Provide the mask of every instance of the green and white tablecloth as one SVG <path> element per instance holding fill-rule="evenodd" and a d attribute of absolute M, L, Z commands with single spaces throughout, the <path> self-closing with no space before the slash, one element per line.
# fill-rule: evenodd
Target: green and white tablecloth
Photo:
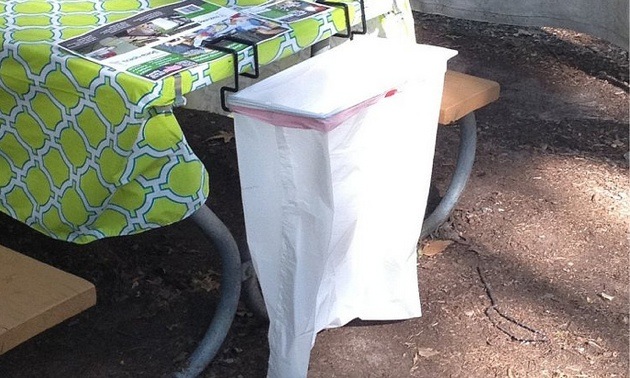
<path fill-rule="evenodd" d="M 188 145 L 177 121 L 171 112 L 157 111 L 173 104 L 176 98 L 175 81 L 173 77 L 154 82 L 112 69 L 60 51 L 54 43 L 86 32 L 103 25 L 132 16 L 140 11 L 176 2 L 168 0 L 0 0 L 0 168 L 0 211 L 51 237 L 78 243 L 85 243 L 105 237 L 131 234 L 173 223 L 190 215 L 204 203 L 209 193 L 209 177 L 203 165 Z M 335 10 L 290 25 L 292 30 L 260 45 L 260 63 L 266 64 L 292 54 L 343 29 L 343 10 Z M 232 75 L 231 58 L 226 55 L 214 61 L 181 72 L 181 91 L 185 94 Z M 260 5 L 266 0 L 217 0 L 217 4 L 224 6 Z"/>

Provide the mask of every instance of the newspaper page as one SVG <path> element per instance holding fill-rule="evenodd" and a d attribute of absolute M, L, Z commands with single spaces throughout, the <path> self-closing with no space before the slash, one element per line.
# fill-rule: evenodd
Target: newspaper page
<path fill-rule="evenodd" d="M 249 11 L 260 17 L 268 19 L 276 22 L 289 23 L 301 20 L 315 15 L 328 10 L 330 7 L 325 5 L 301 0 L 275 0 L 264 4 L 259 7 L 254 8 Z"/>
<path fill-rule="evenodd" d="M 211 48 L 214 43 L 240 51 L 248 45 L 227 41 L 226 37 L 231 36 L 255 44 L 277 36 L 290 30 L 288 23 L 311 17 L 331 8 L 322 5 L 300 0 L 270 1 L 256 7 L 235 9 L 221 6 L 203 0 L 185 0 L 180 2 L 145 11 L 129 18 L 103 26 L 85 34 L 60 42 L 59 46 L 68 51 L 92 61 L 154 81 L 198 65 L 209 62 L 226 53 Z"/>

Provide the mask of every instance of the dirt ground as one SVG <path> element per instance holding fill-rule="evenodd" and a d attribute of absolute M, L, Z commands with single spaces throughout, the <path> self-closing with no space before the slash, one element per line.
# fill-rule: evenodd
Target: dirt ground
<path fill-rule="evenodd" d="M 311 355 L 309 377 L 629 377 L 629 252 L 630 187 L 628 176 L 628 53 L 584 35 L 556 29 L 511 27 L 415 14 L 420 41 L 458 49 L 459 55 L 450 62 L 450 67 L 498 81 L 502 87 L 501 99 L 477 113 L 479 140 L 474 171 L 463 196 L 449 222 L 424 244 L 446 239 L 453 242 L 439 254 L 419 257 L 418 274 L 424 315 L 417 319 L 395 322 L 354 322 L 342 328 L 320 332 Z M 216 303 L 220 267 L 216 257 L 190 221 L 133 237 L 121 237 L 79 246 L 51 240 L 6 217 L 0 217 L 0 243 L 94 282 L 100 302 L 91 309 L 0 356 L 0 377 L 160 377 L 178 369 L 200 340 Z M 211 172 L 211 206 L 239 239 L 243 232 L 234 141 L 221 139 L 219 131 L 230 131 L 231 119 L 189 111 L 177 112 L 190 143 Z M 264 377 L 267 363 L 266 327 L 244 307 L 238 313 L 224 346 L 203 377 Z M 444 187 L 453 164 L 458 138 L 457 127 L 443 127 L 439 130 L 434 175 L 438 187 Z M 396 136 L 383 132 L 383 143 L 396 143 Z"/>

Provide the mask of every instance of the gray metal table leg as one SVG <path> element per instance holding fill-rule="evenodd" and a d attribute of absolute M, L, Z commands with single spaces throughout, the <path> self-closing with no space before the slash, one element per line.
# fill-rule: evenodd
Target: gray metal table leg
<path fill-rule="evenodd" d="M 434 231 L 447 220 L 461 195 L 471 174 L 475 156 L 477 135 L 476 122 L 474 112 L 471 112 L 459 121 L 460 133 L 460 143 L 456 167 L 451 179 L 451 182 L 444 196 L 434 211 L 424 220 L 421 233 L 421 238 L 424 238 Z"/>
<path fill-rule="evenodd" d="M 220 254 L 222 269 L 219 303 L 206 334 L 195 351 L 190 357 L 184 370 L 175 374 L 177 378 L 190 377 L 197 377 L 207 366 L 215 356 L 227 335 L 235 315 L 239 300 L 241 284 L 241 264 L 239 252 L 235 241 L 227 227 L 221 221 L 205 204 L 191 216 L 191 217 L 209 239 Z"/>
<path fill-rule="evenodd" d="M 244 295 L 245 302 L 248 307 L 258 319 L 265 321 L 269 321 L 268 313 L 266 309 L 265 303 L 256 273 L 254 269 L 246 239 L 239 247 L 243 269 L 242 291 Z"/>
<path fill-rule="evenodd" d="M 330 50 L 330 39 L 328 38 L 317 42 L 311 46 L 310 54 L 311 58 L 315 56 Z"/>

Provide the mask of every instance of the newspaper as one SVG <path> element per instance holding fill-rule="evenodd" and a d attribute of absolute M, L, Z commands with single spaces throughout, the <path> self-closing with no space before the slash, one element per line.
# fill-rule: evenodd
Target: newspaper
<path fill-rule="evenodd" d="M 211 48 L 214 43 L 239 51 L 247 48 L 247 44 L 226 41 L 226 37 L 236 37 L 250 44 L 256 44 L 289 31 L 289 23 L 305 19 L 326 11 L 331 7 L 302 0 L 282 0 L 268 1 L 259 6 L 247 8 L 228 8 L 203 0 L 186 0 L 158 8 L 148 10 L 123 20 L 105 25 L 85 34 L 58 43 L 61 48 L 92 61 L 154 81 L 158 80 L 186 69 L 217 59 L 226 53 Z"/>
<path fill-rule="evenodd" d="M 284 23 L 289 23 L 301 20 L 315 15 L 328 10 L 330 7 L 325 5 L 299 0 L 282 0 L 278 1 L 271 1 L 260 7 L 253 8 L 251 12 L 257 16 L 268 19 L 272 21 Z"/>

